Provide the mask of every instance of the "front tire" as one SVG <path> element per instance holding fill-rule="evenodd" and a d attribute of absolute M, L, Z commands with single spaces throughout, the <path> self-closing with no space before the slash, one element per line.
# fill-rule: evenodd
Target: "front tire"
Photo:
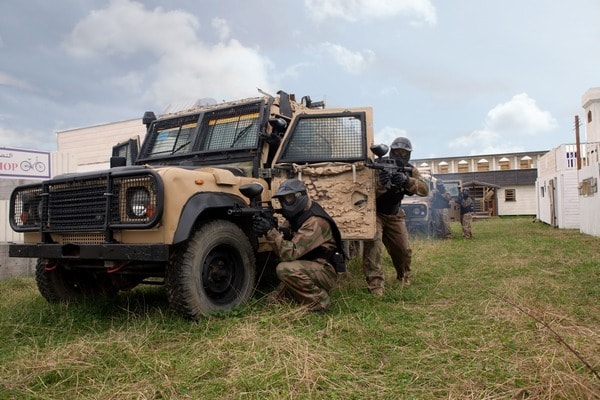
<path fill-rule="evenodd" d="M 216 220 L 205 224 L 195 231 L 184 247 L 167 270 L 166 283 L 167 293 L 171 308 L 186 318 L 193 319 L 218 311 L 229 311 L 234 307 L 247 301 L 253 294 L 256 276 L 254 251 L 248 238 L 242 230 L 232 222 L 223 220 Z"/>
<path fill-rule="evenodd" d="M 72 268 L 61 262 L 44 259 L 38 259 L 36 266 L 36 272 L 35 276 L 38 289 L 41 294 L 48 302 L 53 303 L 64 301 L 104 298 L 113 296 L 117 294 L 118 290 L 111 282 L 107 274 L 97 273 L 77 267 Z"/>

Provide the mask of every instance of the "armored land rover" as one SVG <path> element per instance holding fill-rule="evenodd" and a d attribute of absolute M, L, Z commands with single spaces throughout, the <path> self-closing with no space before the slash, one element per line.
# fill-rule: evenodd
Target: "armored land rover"
<path fill-rule="evenodd" d="M 429 186 L 430 190 L 429 195 L 425 197 L 411 196 L 405 197 L 402 202 L 402 207 L 405 212 L 407 229 L 410 234 L 424 236 L 437 239 L 439 230 L 434 219 L 433 206 L 433 202 L 435 190 L 439 181 L 437 177 L 429 175 L 429 172 L 421 172 L 422 176 Z M 460 209 L 457 202 L 458 195 L 461 183 L 458 181 L 444 180 L 443 182 L 446 189 L 450 195 L 450 207 L 448 210 L 448 217 L 450 222 L 460 221 Z"/>
<path fill-rule="evenodd" d="M 217 311 L 226 311 L 250 299 L 256 287 L 258 272 L 272 258 L 262 238 L 257 238 L 252 231 L 252 213 L 232 212 L 253 206 L 271 207 L 271 196 L 285 179 L 295 177 L 304 180 L 311 197 L 319 202 L 334 218 L 345 240 L 373 239 L 375 230 L 374 171 L 366 166 L 373 137 L 371 108 L 326 109 L 323 102 L 312 102 L 308 96 L 297 102 L 295 96 L 281 91 L 274 95 L 262 94 L 258 97 L 223 103 L 156 117 L 150 111 L 143 116 L 147 132 L 134 164 L 125 166 L 117 156 L 108 170 L 57 176 L 41 183 L 16 187 L 10 198 L 10 224 L 13 230 L 24 233 L 24 243 L 10 243 L 9 256 L 37 258 L 36 281 L 41 295 L 50 302 L 115 295 L 119 290 L 128 290 L 140 284 L 164 284 L 170 306 L 182 316 L 192 319 Z M 262 189 L 250 197 L 242 188 L 258 183 Z"/>

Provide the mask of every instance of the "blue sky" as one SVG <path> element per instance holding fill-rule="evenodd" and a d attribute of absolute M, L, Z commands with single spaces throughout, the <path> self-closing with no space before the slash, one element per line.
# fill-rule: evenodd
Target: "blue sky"
<path fill-rule="evenodd" d="M 328 107 L 372 106 L 376 142 L 390 143 L 397 136 L 408 136 L 414 144 L 413 158 L 420 158 L 549 150 L 563 143 L 574 143 L 574 116 L 582 114 L 581 97 L 588 88 L 600 86 L 600 0 L 549 1 L 545 0 L 513 0 L 493 1 L 471 0 L 145 0 L 55 0 L 3 0 L 0 4 L 0 146 L 55 151 L 57 131 L 142 117 L 145 110 L 163 111 L 167 106 L 205 98 L 227 100 L 258 95 L 257 88 L 273 93 L 280 90 L 325 101 Z"/>

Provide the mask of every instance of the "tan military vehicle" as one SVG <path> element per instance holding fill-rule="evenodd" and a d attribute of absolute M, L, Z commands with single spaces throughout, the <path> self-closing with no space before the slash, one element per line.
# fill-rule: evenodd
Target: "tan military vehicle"
<path fill-rule="evenodd" d="M 405 196 L 402 201 L 401 206 L 405 213 L 405 218 L 407 229 L 411 235 L 420 235 L 435 238 L 435 222 L 433 216 L 433 191 L 436 186 L 436 178 L 427 173 L 421 173 L 422 177 L 429 187 L 429 195 L 425 197 L 415 196 Z"/>
<path fill-rule="evenodd" d="M 407 229 L 411 235 L 419 235 L 437 239 L 437 228 L 435 224 L 433 213 L 434 193 L 439 179 L 429 174 L 429 172 L 422 172 L 423 179 L 429 185 L 430 191 L 429 195 L 425 197 L 413 196 L 405 196 L 402 202 L 402 207 L 405 212 Z M 448 180 L 443 181 L 446 190 L 450 193 L 450 207 L 448 210 L 449 222 L 460 221 L 460 208 L 458 205 L 457 200 L 461 185 L 460 181 Z"/>
<path fill-rule="evenodd" d="M 12 193 L 10 204 L 10 225 L 15 231 L 24 233 L 24 242 L 9 245 L 9 256 L 37 258 L 36 281 L 42 296 L 51 302 L 109 295 L 143 284 L 165 284 L 171 307 L 185 317 L 194 319 L 211 312 L 228 310 L 246 301 L 254 294 L 258 272 L 271 258 L 260 238 L 255 236 L 251 228 L 253 211 L 269 208 L 271 197 L 283 180 L 294 176 L 305 181 L 311 197 L 319 202 L 335 219 L 345 240 L 373 239 L 375 222 L 374 171 L 366 167 L 373 138 L 371 108 L 326 109 L 322 102 L 313 102 L 306 96 L 298 103 L 293 96 L 281 91 L 275 96 L 268 95 L 199 108 L 156 118 L 152 112 L 144 115 L 147 132 L 134 164 L 125 166 L 122 158 L 113 157 L 114 167 L 104 171 L 62 175 L 41 183 L 17 187 Z"/>

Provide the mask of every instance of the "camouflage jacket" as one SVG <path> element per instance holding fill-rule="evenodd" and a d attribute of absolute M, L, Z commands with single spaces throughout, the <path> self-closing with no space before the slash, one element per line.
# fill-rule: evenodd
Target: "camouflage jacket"
<path fill-rule="evenodd" d="M 336 249 L 336 243 L 328 221 L 326 219 L 316 216 L 310 216 L 300 227 L 297 232 L 292 232 L 293 235 L 291 240 L 285 240 L 283 233 L 276 229 L 272 229 L 267 232 L 266 237 L 275 253 L 277 254 L 281 261 L 291 261 L 299 259 L 304 255 L 321 246 L 332 249 Z"/>

